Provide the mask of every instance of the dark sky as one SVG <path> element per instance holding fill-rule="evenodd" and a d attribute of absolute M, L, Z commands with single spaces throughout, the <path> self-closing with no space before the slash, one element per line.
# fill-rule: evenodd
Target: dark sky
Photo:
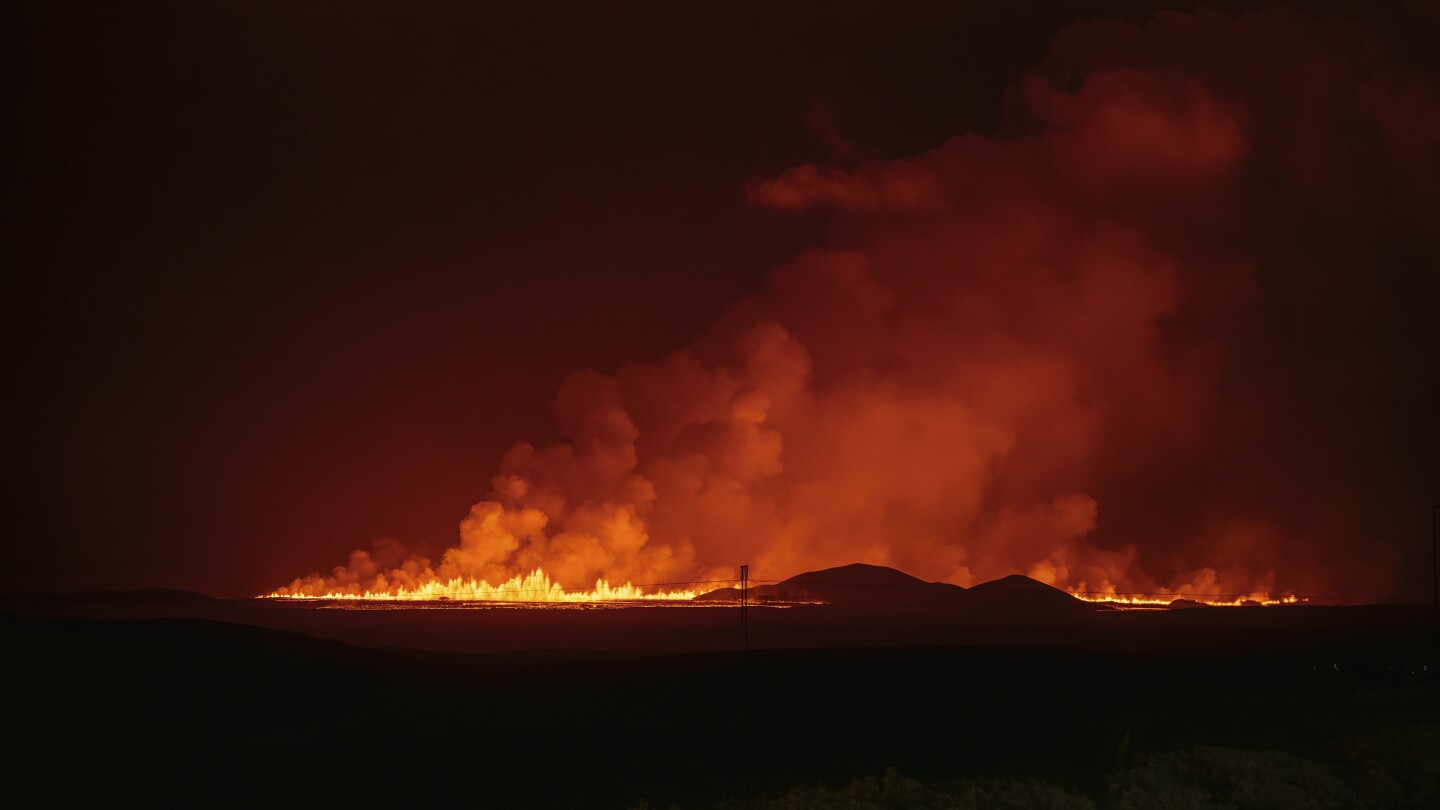
<path fill-rule="evenodd" d="M 822 215 L 765 210 L 746 201 L 749 183 L 807 162 L 840 164 L 917 155 L 964 131 L 993 132 L 1007 85 L 1044 57 L 1052 37 L 1072 22 L 1099 17 L 1144 22 L 1158 6 L 1142 2 L 786 4 L 590 3 L 316 3 L 250 2 L 41 4 L 7 11 L 7 231 L 8 523 L 3 589 L 174 586 L 223 595 L 252 593 L 342 561 L 348 551 L 385 535 L 444 549 L 471 503 L 484 496 L 501 454 L 516 441 L 557 439 L 551 402 L 564 376 L 583 367 L 607 371 L 687 345 L 733 301 L 760 290 L 769 271 L 823 236 Z M 1440 22 L 1433 3 L 1400 4 L 1392 16 L 1336 3 L 1320 9 L 1359 14 L 1399 64 L 1436 75 L 1424 49 Z"/>

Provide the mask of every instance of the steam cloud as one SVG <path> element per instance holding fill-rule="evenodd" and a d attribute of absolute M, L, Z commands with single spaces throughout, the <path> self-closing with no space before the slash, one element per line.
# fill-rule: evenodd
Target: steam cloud
<path fill-rule="evenodd" d="M 964 585 L 1018 571 L 1067 587 L 1151 591 L 1163 587 L 1206 593 L 1389 587 L 1404 559 L 1361 555 L 1373 539 L 1399 530 L 1390 515 L 1423 502 L 1424 445 L 1402 435 L 1420 407 L 1435 411 L 1434 344 L 1422 302 L 1433 299 L 1440 105 L 1426 78 L 1387 66 L 1370 40 L 1346 25 L 1279 11 L 1247 16 L 1162 14 L 1142 27 L 1099 21 L 1062 32 L 1046 61 L 1010 88 L 999 136 L 961 135 L 920 157 L 841 168 L 801 166 L 751 187 L 752 201 L 777 209 L 823 208 L 833 214 L 827 241 L 774 271 L 764 293 L 738 302 L 690 348 L 610 374 L 579 371 L 560 387 L 554 411 L 567 442 L 544 448 L 519 443 L 505 455 L 491 493 L 461 522 L 459 543 L 433 563 L 392 544 L 354 553 L 346 567 L 295 581 L 289 589 L 314 594 L 336 586 L 386 589 L 439 576 L 500 580 L 539 567 L 565 586 L 590 586 L 597 578 L 642 583 L 729 577 L 741 561 L 766 577 L 861 560 Z"/>

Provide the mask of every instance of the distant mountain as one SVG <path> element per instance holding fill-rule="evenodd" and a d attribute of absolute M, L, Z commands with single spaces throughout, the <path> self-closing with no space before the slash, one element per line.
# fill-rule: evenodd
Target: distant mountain
<path fill-rule="evenodd" d="M 1063 613 L 1095 613 L 1096 607 L 1054 587 L 1022 575 L 1015 574 L 973 586 L 970 590 L 970 610 L 994 617 L 1032 619 Z"/>
<path fill-rule="evenodd" d="M 55 602 L 71 604 L 82 603 L 121 603 L 125 604 L 144 603 L 209 603 L 218 601 L 214 598 L 200 593 L 170 588 L 147 588 L 145 589 L 84 591 L 76 592 L 30 592 L 2 595 L 0 601 L 8 603 L 38 603 Z"/>
<path fill-rule="evenodd" d="M 766 601 L 819 602 L 847 606 L 883 607 L 888 605 L 911 606 L 917 601 L 934 601 L 935 594 L 950 594 L 964 591 L 959 586 L 928 582 L 892 568 L 858 563 L 803 573 L 778 583 L 751 587 L 748 597 L 757 603 Z M 724 588 L 695 597 L 701 601 L 734 600 L 740 597 L 738 588 Z"/>
<path fill-rule="evenodd" d="M 209 618 L 224 610 L 226 602 L 202 594 L 176 589 L 155 588 L 146 589 L 70 592 L 37 592 L 0 595 L 0 614 L 85 618 L 122 619 L 141 619 L 167 617 L 190 618 Z"/>
<path fill-rule="evenodd" d="M 1072 612 L 1092 612 L 1094 607 L 1058 589 L 1024 576 L 1013 575 L 966 589 L 949 583 L 928 582 L 892 568 L 858 563 L 799 574 L 779 583 L 750 588 L 749 598 L 758 604 L 768 601 L 823 602 L 843 608 L 918 614 L 954 614 L 988 621 L 1009 618 L 1033 618 Z M 724 588 L 695 597 L 701 602 L 739 599 L 738 588 Z"/>
<path fill-rule="evenodd" d="M 929 583 L 893 568 L 859 563 L 852 564 L 799 574 L 786 580 L 780 584 L 819 586 L 836 585 L 866 587 L 931 587 L 960 588 L 946 583 Z"/>
<path fill-rule="evenodd" d="M 892 568 L 859 563 L 800 574 L 773 586 L 773 598 L 791 601 L 821 601 L 834 605 L 872 610 L 900 610 L 907 611 L 943 609 L 954 604 L 954 598 L 965 589 L 953 585 L 928 582 Z"/>
<path fill-rule="evenodd" d="M 1023 575 L 1015 574 L 998 579 L 972 586 L 973 591 L 999 591 L 1048 592 L 1069 596 L 1063 591 Z"/>

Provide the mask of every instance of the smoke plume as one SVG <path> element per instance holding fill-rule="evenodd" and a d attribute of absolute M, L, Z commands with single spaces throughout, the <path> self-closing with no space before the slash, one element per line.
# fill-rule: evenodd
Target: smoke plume
<path fill-rule="evenodd" d="M 962 134 L 917 157 L 840 166 L 804 165 L 752 184 L 751 201 L 776 210 L 823 209 L 831 218 L 826 240 L 773 271 L 763 292 L 736 303 L 688 348 L 611 372 L 578 371 L 562 384 L 553 407 L 566 442 L 544 447 L 518 443 L 503 458 L 492 489 L 461 523 L 459 543 L 432 562 L 391 545 L 353 555 L 348 565 L 292 583 L 294 592 L 320 592 L 335 585 L 388 588 L 439 576 L 501 580 L 539 567 L 564 586 L 727 578 L 744 561 L 762 578 L 854 562 L 891 565 L 920 576 L 965 585 L 1018 571 L 1069 588 L 1208 593 L 1337 592 L 1395 587 L 1404 557 L 1370 557 L 1371 542 L 1403 530 L 1396 513 L 1424 508 L 1436 432 L 1414 427 L 1437 413 L 1436 340 L 1424 304 L 1437 300 L 1435 233 L 1440 106 L 1429 80 L 1386 64 L 1374 43 L 1346 24 L 1279 11 L 1243 16 L 1162 14 L 1143 26 L 1097 21 L 1059 34 L 1046 61 L 1011 86 L 996 135 Z"/>

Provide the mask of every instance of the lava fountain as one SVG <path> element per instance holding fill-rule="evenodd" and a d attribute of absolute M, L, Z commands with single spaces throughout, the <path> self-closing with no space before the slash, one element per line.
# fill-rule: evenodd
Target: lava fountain
<path fill-rule="evenodd" d="M 695 590 L 648 590 L 630 583 L 612 585 L 604 579 L 597 580 L 592 589 L 564 588 L 539 569 L 525 575 L 519 575 L 494 585 L 484 580 L 469 578 L 432 579 L 412 587 L 400 586 L 392 590 L 373 589 L 335 589 L 316 594 L 297 591 L 282 587 L 258 598 L 306 600 L 458 601 L 484 601 L 560 603 L 610 602 L 619 601 L 681 601 L 694 599 L 700 592 Z"/>
<path fill-rule="evenodd" d="M 1155 606 L 1178 598 L 1222 604 L 1286 602 L 1291 588 L 1318 593 L 1389 586 L 1402 562 L 1366 552 L 1370 538 L 1399 534 L 1405 489 L 1376 490 L 1409 435 L 1378 439 L 1389 414 L 1359 402 L 1416 402 L 1413 388 L 1377 389 L 1375 397 L 1335 396 L 1337 379 L 1408 385 L 1417 363 L 1383 350 L 1341 350 L 1333 338 L 1353 306 L 1384 301 L 1380 290 L 1424 290 L 1381 260 L 1377 244 L 1432 244 L 1413 210 L 1433 198 L 1440 111 L 1420 78 L 1370 59 L 1368 42 L 1279 11 L 1265 16 L 1171 15 L 1125 31 L 1126 46 L 1089 65 L 1079 39 L 1120 37 L 1118 30 L 1078 29 L 1062 36 L 1056 56 L 1010 88 L 1000 137 L 963 133 L 918 156 L 843 166 L 798 165 L 751 185 L 750 201 L 781 216 L 811 210 L 829 219 L 825 238 L 771 273 L 764 289 L 735 302 L 689 344 L 661 358 L 567 376 L 553 400 L 559 442 L 513 445 L 451 546 L 435 561 L 402 550 L 357 551 L 331 574 L 310 574 L 269 595 L 288 598 L 461 599 L 550 602 L 687 599 L 695 592 L 640 584 L 722 580 L 740 563 L 785 574 L 857 562 L 909 569 L 924 579 L 967 586 L 1018 571 L 1089 601 Z M 1415 189 L 1398 212 L 1380 206 L 1375 189 Z M 1427 324 L 1411 293 L 1384 304 Z M 1277 301 L 1293 301 L 1282 332 L 1265 317 Z M 1367 561 L 1341 572 L 1329 559 Z"/>

